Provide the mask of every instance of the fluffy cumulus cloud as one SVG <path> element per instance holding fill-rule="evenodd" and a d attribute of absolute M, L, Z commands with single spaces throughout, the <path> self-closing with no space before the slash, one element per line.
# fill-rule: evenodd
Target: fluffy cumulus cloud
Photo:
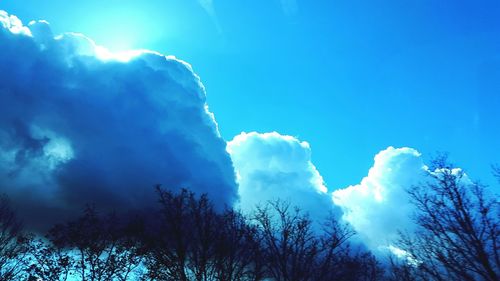
<path fill-rule="evenodd" d="M 416 184 L 421 183 L 427 179 L 428 169 L 424 164 L 419 152 L 411 148 L 397 148 L 389 147 L 376 155 L 374 159 L 374 165 L 369 171 L 367 176 L 358 184 L 334 191 L 333 196 L 334 203 L 343 209 L 343 219 L 353 226 L 359 237 L 367 246 L 373 250 L 397 249 L 391 247 L 391 242 L 398 238 L 398 230 L 410 230 L 414 227 L 411 218 L 414 209 L 409 200 L 407 189 Z"/>
<path fill-rule="evenodd" d="M 334 207 L 322 177 L 311 161 L 311 150 L 308 143 L 291 136 L 281 135 L 275 132 L 263 134 L 252 132 L 250 133 L 241 133 L 228 143 L 227 149 L 232 158 L 237 175 L 237 180 L 239 184 L 239 192 L 240 200 L 239 205 L 244 212 L 251 212 L 256 205 L 270 200 L 283 199 L 309 213 L 313 219 L 324 219 L 332 212 Z"/>
<path fill-rule="evenodd" d="M 231 204 L 237 199 L 237 191 L 232 164 L 212 114 L 208 110 L 203 86 L 188 64 L 177 59 L 146 51 L 137 51 L 115 54 L 95 45 L 90 39 L 82 35 L 69 33 L 54 37 L 47 22 L 40 21 L 24 26 L 19 19 L 2 11 L 0 19 L 0 192 L 8 194 L 28 225 L 37 222 L 42 225 L 72 213 L 88 202 L 111 209 L 142 208 L 155 202 L 153 185 L 160 184 L 170 188 L 186 187 L 198 192 L 208 193 L 218 205 Z"/>

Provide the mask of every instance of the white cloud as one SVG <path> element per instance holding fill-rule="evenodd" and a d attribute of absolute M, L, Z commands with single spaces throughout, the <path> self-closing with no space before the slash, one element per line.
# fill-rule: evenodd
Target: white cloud
<path fill-rule="evenodd" d="M 414 210 L 407 193 L 407 188 L 424 181 L 428 171 L 422 160 L 420 153 L 413 148 L 397 148 L 389 147 L 376 155 L 373 166 L 359 184 L 334 191 L 333 196 L 334 203 L 343 209 L 343 219 L 352 225 L 361 240 L 372 250 L 379 250 L 395 248 L 390 244 L 398 238 L 398 230 L 411 230 L 414 226 L 411 217 Z"/>
<path fill-rule="evenodd" d="M 419 185 L 427 185 L 433 183 L 443 175 L 444 168 L 431 170 L 425 165 L 419 152 L 412 148 L 396 148 L 390 147 L 376 154 L 374 163 L 367 176 L 363 178 L 359 184 L 336 190 L 332 194 L 334 203 L 342 209 L 343 213 L 342 218 L 352 226 L 357 233 L 357 238 L 375 253 L 383 256 L 390 252 L 397 257 L 406 259 L 413 264 L 419 263 L 405 251 L 395 246 L 401 231 L 411 235 L 417 228 L 413 217 L 416 211 L 407 191 Z M 467 186 L 473 183 L 470 179 L 460 168 L 453 168 L 445 171 L 460 177 L 460 182 Z"/>
<path fill-rule="evenodd" d="M 11 33 L 16 34 L 21 34 L 29 36 L 31 36 L 31 32 L 30 31 L 27 27 L 23 26 L 22 22 L 17 17 L 13 15 L 9 15 L 7 12 L 0 10 L 0 22 L 3 28 L 9 30 Z"/>
<path fill-rule="evenodd" d="M 227 144 L 220 136 L 213 114 L 208 111 L 204 87 L 190 65 L 173 57 L 149 51 L 133 51 L 117 54 L 97 45 L 90 39 L 81 34 L 69 33 L 54 37 L 48 23 L 44 21 L 32 22 L 26 27 L 16 17 L 1 11 L 0 16 L 0 128 L 0 192 L 8 194 L 28 224 L 35 223 L 44 224 L 81 208 L 84 204 L 93 202 L 98 206 L 116 209 L 147 207 L 156 202 L 152 186 L 159 183 L 168 188 L 189 188 L 200 193 L 206 193 L 219 205 L 232 204 L 238 196 L 231 159 L 225 149 Z"/>
<path fill-rule="evenodd" d="M 240 206 L 244 212 L 251 212 L 257 204 L 270 200 L 283 199 L 309 213 L 313 219 L 324 219 L 334 208 L 323 179 L 311 160 L 311 150 L 308 143 L 291 136 L 281 135 L 275 132 L 263 134 L 253 132 L 249 133 L 241 133 L 228 143 L 227 149 L 232 158 L 237 175 L 237 180 L 239 184 Z"/>

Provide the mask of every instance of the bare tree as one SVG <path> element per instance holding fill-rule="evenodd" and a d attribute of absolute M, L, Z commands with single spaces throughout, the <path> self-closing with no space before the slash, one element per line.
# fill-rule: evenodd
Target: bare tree
<path fill-rule="evenodd" d="M 31 238 L 22 232 L 22 226 L 10 206 L 8 198 L 4 194 L 0 198 L 0 280 L 17 280 L 25 278 L 25 270 L 29 260 L 28 254 L 29 252 L 28 246 Z"/>
<path fill-rule="evenodd" d="M 215 270 L 215 279 L 223 281 L 263 280 L 264 268 L 263 252 L 260 246 L 259 233 L 256 227 L 248 224 L 246 219 L 240 212 L 229 209 L 219 216 L 219 222 L 218 226 L 219 232 L 216 241 L 214 264 Z"/>
<path fill-rule="evenodd" d="M 319 242 L 314 235 L 311 220 L 297 208 L 292 208 L 288 202 L 278 200 L 262 206 L 257 206 L 253 219 L 262 232 L 262 240 L 269 277 L 277 281 L 290 281 L 309 280 L 313 273 L 315 260 L 319 254 L 320 250 Z"/>
<path fill-rule="evenodd" d="M 59 281 L 66 281 L 70 276 L 72 269 L 74 266 L 74 262 L 67 251 L 56 247 L 44 239 L 39 238 L 33 240 L 30 244 L 30 254 L 31 258 L 29 267 L 26 269 L 29 274 L 29 280 Z"/>
<path fill-rule="evenodd" d="M 127 236 L 123 234 L 120 222 L 116 216 L 112 215 L 103 218 L 91 207 L 87 207 L 83 216 L 76 220 L 63 225 L 57 225 L 50 231 L 48 237 L 50 241 L 55 247 L 56 251 L 49 249 L 45 253 L 45 259 L 49 261 L 44 265 L 43 260 L 39 267 L 43 268 L 50 269 L 50 263 L 56 259 L 56 266 L 61 266 L 61 262 L 65 265 L 71 266 L 70 274 L 84 281 L 118 280 L 121 281 L 129 280 L 140 264 L 142 257 L 138 255 L 133 241 Z M 61 255 L 59 251 L 64 251 L 66 255 Z M 66 272 L 61 271 L 62 275 L 66 275 Z M 69 258 L 68 262 L 65 258 Z"/>
<path fill-rule="evenodd" d="M 443 159 L 439 159 L 434 162 L 436 169 L 427 183 L 414 187 L 408 191 L 417 210 L 415 221 L 419 228 L 416 233 L 403 235 L 399 247 L 405 250 L 408 255 L 408 260 L 413 266 L 418 268 L 417 275 L 418 280 L 444 280 L 497 281 L 500 277 L 499 241 L 500 233 L 500 205 L 494 196 L 487 196 L 483 186 L 473 182 L 459 169 L 454 169 Z"/>
<path fill-rule="evenodd" d="M 148 280 L 178 280 L 182 281 L 193 280 L 210 280 L 215 273 L 212 263 L 215 256 L 215 248 L 219 230 L 217 214 L 206 195 L 201 195 L 198 199 L 193 192 L 183 189 L 178 194 L 156 187 L 160 200 L 160 215 L 154 225 L 150 226 L 144 240 L 147 250 L 146 266 L 148 267 Z"/>
<path fill-rule="evenodd" d="M 346 260 L 359 261 L 350 256 L 347 241 L 354 233 L 347 227 L 338 223 L 333 217 L 324 225 L 323 229 L 314 225 L 307 215 L 297 208 L 292 208 L 288 202 L 277 200 L 256 208 L 253 220 L 262 232 L 262 246 L 264 250 L 268 276 L 274 280 L 279 281 L 335 280 L 340 280 L 340 270 L 347 266 Z"/>
<path fill-rule="evenodd" d="M 349 245 L 348 240 L 355 234 L 353 230 L 346 225 L 340 224 L 334 216 L 330 215 L 323 225 L 322 230 L 322 234 L 318 236 L 318 240 L 321 250 L 318 256 L 313 280 L 344 280 L 348 276 L 354 277 L 352 267 L 361 261 L 361 256 L 353 257 Z"/>
<path fill-rule="evenodd" d="M 493 174 L 497 179 L 499 182 L 500 184 L 500 165 L 497 164 L 492 166 Z"/>
<path fill-rule="evenodd" d="M 385 280 L 388 281 L 415 281 L 426 280 L 419 277 L 419 269 L 413 264 L 408 263 L 408 261 L 394 256 L 390 256 L 387 270 L 388 273 Z"/>
<path fill-rule="evenodd" d="M 370 252 L 362 251 L 357 252 L 351 252 L 347 255 L 341 255 L 338 263 L 336 267 L 332 268 L 329 279 L 318 279 L 321 280 L 328 280 L 351 281 L 374 281 L 385 280 L 385 269 Z"/>

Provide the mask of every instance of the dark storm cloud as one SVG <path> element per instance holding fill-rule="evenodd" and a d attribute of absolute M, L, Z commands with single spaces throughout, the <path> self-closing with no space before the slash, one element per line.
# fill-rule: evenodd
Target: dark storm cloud
<path fill-rule="evenodd" d="M 98 206 L 119 210 L 149 206 L 154 203 L 153 185 L 159 183 L 170 188 L 186 187 L 200 193 L 207 193 L 219 205 L 232 204 L 238 195 L 232 165 L 212 115 L 207 109 L 204 87 L 189 65 L 172 57 L 167 57 L 151 52 L 135 52 L 120 54 L 111 54 L 82 35 L 70 34 L 54 37 L 47 22 L 35 22 L 26 27 L 16 18 L 0 11 L 0 191 L 9 195 L 28 225 L 36 222 L 42 226 L 74 212 L 87 203 L 94 203 Z"/>

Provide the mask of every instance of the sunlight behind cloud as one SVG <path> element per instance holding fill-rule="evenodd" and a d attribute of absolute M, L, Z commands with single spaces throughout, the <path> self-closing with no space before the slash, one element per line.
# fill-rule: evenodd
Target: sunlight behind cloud
<path fill-rule="evenodd" d="M 150 10 L 137 9 L 137 5 L 131 2 L 125 3 L 121 5 L 112 5 L 112 3 L 102 4 L 108 6 L 99 11 L 93 16 L 92 21 L 80 22 L 81 30 L 75 30 L 75 31 L 84 33 L 93 39 L 99 45 L 106 46 L 107 49 L 113 52 L 121 52 L 134 49 L 150 48 L 147 46 L 157 41 L 170 39 L 174 36 L 179 33 L 179 28 L 176 15 L 172 13 L 156 13 L 153 3 L 149 4 L 151 6 Z M 161 17 L 161 27 L 158 26 L 156 22 L 151 20 L 152 17 Z"/>
<path fill-rule="evenodd" d="M 131 26 L 115 25 L 111 23 L 110 25 L 100 29 L 96 29 L 100 36 L 98 44 L 106 46 L 107 49 L 114 52 L 123 52 L 127 50 L 134 49 L 139 47 L 140 43 L 147 34 L 141 34 L 139 27 Z"/>
<path fill-rule="evenodd" d="M 0 104 L 4 105 L 0 111 L 0 190 L 12 199 L 26 225 L 34 229 L 43 228 L 67 215 L 75 214 L 80 205 L 91 203 L 101 208 L 118 212 L 127 208 L 140 208 L 154 204 L 154 184 L 162 184 L 172 189 L 187 187 L 198 194 L 205 193 L 212 198 L 215 205 L 220 207 L 233 204 L 237 197 L 237 189 L 230 157 L 225 150 L 225 142 L 220 136 L 213 114 L 208 111 L 204 86 L 189 64 L 174 57 L 146 50 L 116 51 L 100 46 L 84 34 L 68 32 L 55 37 L 47 21 L 34 21 L 25 27 L 17 17 L 0 12 L 0 69 L 1 77 Z M 36 200 L 31 202 L 23 195 L 30 193 Z M 40 217 L 33 218 L 34 209 Z"/>
<path fill-rule="evenodd" d="M 151 51 L 145 50 L 130 50 L 113 52 L 106 48 L 102 46 L 96 46 L 95 51 L 98 58 L 105 61 L 110 60 L 114 60 L 122 62 L 127 62 L 134 58 L 135 57 L 142 55 L 140 54 L 149 53 L 156 53 Z"/>

